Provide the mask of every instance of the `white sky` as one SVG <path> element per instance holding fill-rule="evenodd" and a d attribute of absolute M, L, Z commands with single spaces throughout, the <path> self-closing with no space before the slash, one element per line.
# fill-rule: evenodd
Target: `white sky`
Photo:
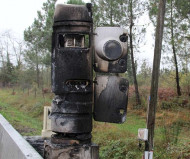
<path fill-rule="evenodd" d="M 9 30 L 14 33 L 15 36 L 20 39 L 23 39 L 23 34 L 24 30 L 30 26 L 33 22 L 35 17 L 37 17 L 37 10 L 41 10 L 43 3 L 47 1 L 45 0 L 0 0 L 0 33 L 2 33 L 8 30 Z M 147 59 L 149 62 L 150 66 L 152 65 L 153 55 L 153 49 L 152 45 L 154 44 L 154 41 L 152 37 L 153 30 L 153 26 L 151 26 L 147 28 L 147 34 L 145 38 L 146 42 L 146 44 L 141 46 L 142 48 L 142 53 L 138 54 L 135 55 L 136 58 L 139 64 L 141 64 L 143 60 L 143 59 Z M 90 2 L 90 0 L 83 0 L 86 2 Z M 148 17 L 143 17 L 147 20 Z M 68 0 L 61 0 L 65 2 Z"/>
<path fill-rule="evenodd" d="M 0 33 L 4 32 L 5 31 L 10 30 L 15 33 L 15 34 L 21 38 L 22 38 L 24 29 L 28 28 L 33 22 L 35 17 L 37 17 L 37 12 L 39 9 L 40 11 L 42 7 L 44 2 L 46 2 L 46 0 L 0 0 Z M 87 2 L 90 0 L 85 0 L 83 1 Z M 68 0 L 64 0 L 62 1 L 66 1 Z"/>
<path fill-rule="evenodd" d="M 19 37 L 22 38 L 24 29 L 25 29 L 31 25 L 34 19 L 37 15 L 37 10 L 40 10 L 42 6 L 43 2 L 47 1 L 45 0 L 0 0 L 0 33 L 4 32 L 5 31 L 10 30 L 16 34 L 18 38 Z"/>

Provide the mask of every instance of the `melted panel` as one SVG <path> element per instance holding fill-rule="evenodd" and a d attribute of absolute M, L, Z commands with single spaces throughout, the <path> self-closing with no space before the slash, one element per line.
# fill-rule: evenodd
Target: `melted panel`
<path fill-rule="evenodd" d="M 116 76 L 97 76 L 96 79 L 95 90 L 95 94 L 94 115 L 94 119 L 97 121 L 107 122 L 114 123 L 123 123 L 126 119 L 127 108 L 128 100 L 128 91 L 129 85 L 128 81 L 124 78 L 123 78 Z"/>

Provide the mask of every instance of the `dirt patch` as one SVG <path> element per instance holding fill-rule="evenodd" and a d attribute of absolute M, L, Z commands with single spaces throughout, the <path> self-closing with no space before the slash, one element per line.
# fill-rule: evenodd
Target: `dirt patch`
<path fill-rule="evenodd" d="M 16 130 L 21 134 L 23 134 L 34 133 L 36 130 L 32 128 L 30 128 L 23 126 L 21 127 L 20 125 L 19 129 L 17 126 Z"/>
<path fill-rule="evenodd" d="M 31 134 L 37 131 L 35 130 L 37 129 L 26 127 L 28 126 L 20 125 L 19 123 L 15 122 L 13 125 L 16 130 L 21 134 Z"/>

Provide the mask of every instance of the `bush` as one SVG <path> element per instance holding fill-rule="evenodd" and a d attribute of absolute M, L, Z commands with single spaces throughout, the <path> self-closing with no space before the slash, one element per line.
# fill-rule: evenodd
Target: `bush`
<path fill-rule="evenodd" d="M 169 88 L 159 88 L 158 91 L 158 99 L 167 101 L 170 100 L 170 99 L 175 97 L 176 95 L 175 91 L 173 89 Z"/>
<path fill-rule="evenodd" d="M 160 107 L 161 109 L 165 109 L 165 110 L 177 107 L 177 103 L 174 103 L 170 101 L 162 101 Z"/>
<path fill-rule="evenodd" d="M 142 152 L 138 149 L 138 145 L 133 142 L 135 141 L 131 140 L 122 141 L 120 140 L 111 140 L 109 141 L 108 141 L 106 146 L 102 147 L 101 151 L 100 152 L 100 158 L 103 159 L 134 159 L 138 159 L 141 155 L 142 157 L 143 150 Z"/>
<path fill-rule="evenodd" d="M 163 109 L 167 110 L 168 109 L 175 109 L 180 107 L 184 108 L 188 108 L 188 109 L 190 108 L 190 104 L 189 99 L 186 99 L 188 98 L 181 96 L 183 97 L 177 97 L 171 98 L 167 100 L 164 100 L 160 101 L 160 108 Z"/>

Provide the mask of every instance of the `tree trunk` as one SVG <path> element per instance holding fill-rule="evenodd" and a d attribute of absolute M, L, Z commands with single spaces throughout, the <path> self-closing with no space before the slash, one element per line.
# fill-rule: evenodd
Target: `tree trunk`
<path fill-rule="evenodd" d="M 45 84 L 44 79 L 44 66 L 42 64 L 41 75 L 41 88 L 44 89 L 44 82 Z"/>
<path fill-rule="evenodd" d="M 134 83 L 135 88 L 136 100 L 136 105 L 140 106 L 141 105 L 141 101 L 138 89 L 138 84 L 136 76 L 136 71 L 134 59 L 133 48 L 133 39 L 132 30 L 134 25 L 133 20 L 133 10 L 132 6 L 133 8 L 132 3 L 133 3 L 132 0 L 130 0 L 130 15 L 131 13 L 130 18 L 130 35 L 129 33 L 130 39 L 130 50 L 131 56 L 132 68 Z"/>
<path fill-rule="evenodd" d="M 5 63 L 3 55 L 3 46 L 0 51 L 1 60 L 3 68 L 4 70 L 5 66 Z"/>
<path fill-rule="evenodd" d="M 110 15 L 110 25 L 113 26 L 113 1 L 111 1 L 111 6 L 110 10 L 111 8 Z"/>
<path fill-rule="evenodd" d="M 40 83 L 39 70 L 39 63 L 38 54 L 38 50 L 36 48 L 36 77 L 38 88 L 40 87 Z"/>
<path fill-rule="evenodd" d="M 164 21 L 166 2 L 166 0 L 160 0 L 159 5 L 159 10 L 157 20 L 156 35 L 155 42 L 154 57 L 153 68 L 151 86 L 150 97 L 150 101 L 148 109 L 147 127 L 148 131 L 148 140 L 149 141 L 145 142 L 145 151 L 152 151 L 154 146 L 153 142 L 154 134 L 155 120 L 157 101 L 158 83 L 159 79 L 160 65 L 161 55 L 162 43 L 163 35 Z"/>
<path fill-rule="evenodd" d="M 181 96 L 181 91 L 179 81 L 179 76 L 178 67 L 178 63 L 176 53 L 175 45 L 174 41 L 174 37 L 173 22 L 173 0 L 171 0 L 171 20 L 170 18 L 171 22 L 171 36 L 172 48 L 174 59 L 175 68 L 176 74 L 176 78 L 177 92 L 178 96 Z"/>

